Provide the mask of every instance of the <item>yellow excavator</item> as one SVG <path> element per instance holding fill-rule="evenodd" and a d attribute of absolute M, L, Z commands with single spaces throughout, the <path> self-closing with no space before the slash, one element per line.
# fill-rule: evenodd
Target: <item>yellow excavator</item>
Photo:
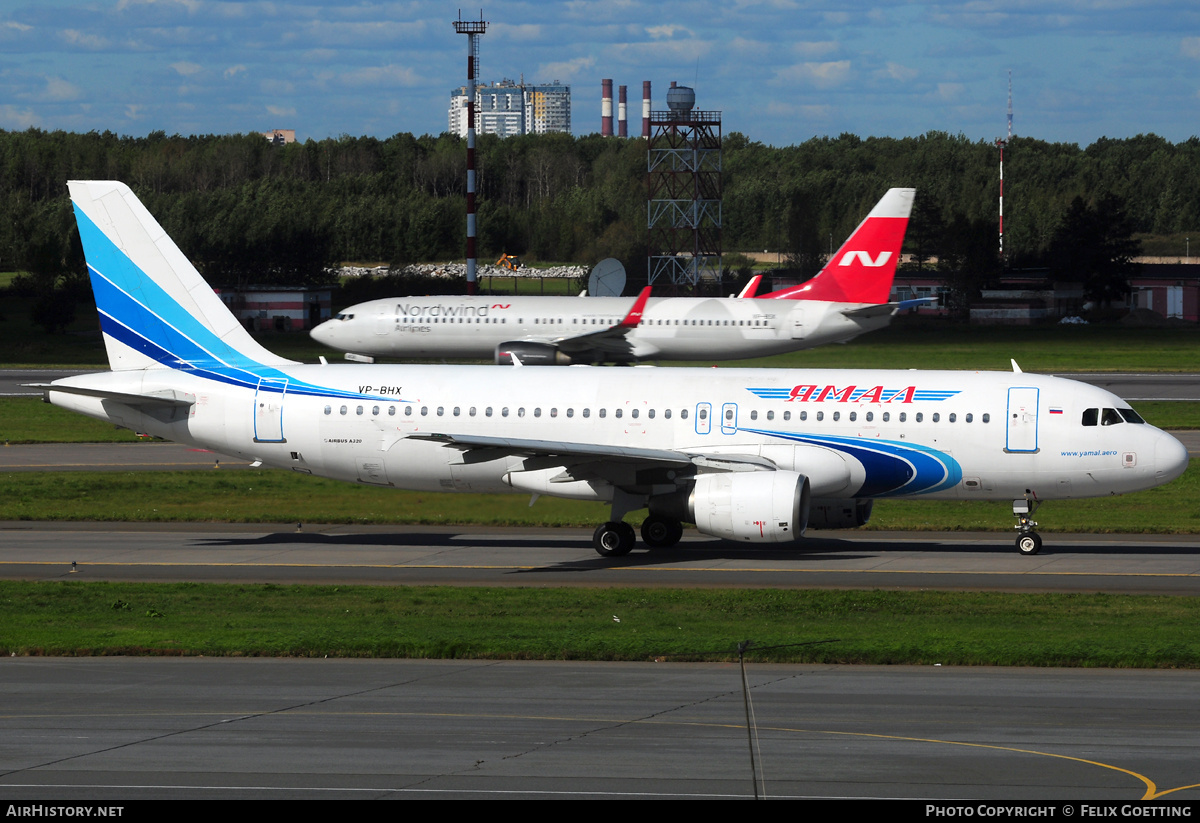
<path fill-rule="evenodd" d="M 503 254 L 497 261 L 495 265 L 508 269 L 515 272 L 521 267 L 521 262 L 518 256 Z"/>

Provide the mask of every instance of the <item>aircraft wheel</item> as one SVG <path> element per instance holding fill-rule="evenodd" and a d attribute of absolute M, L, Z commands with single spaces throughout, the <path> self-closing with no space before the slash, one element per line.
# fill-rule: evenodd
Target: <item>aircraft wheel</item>
<path fill-rule="evenodd" d="M 622 522 L 615 522 L 609 521 L 597 527 L 593 535 L 593 543 L 595 550 L 603 557 L 615 557 L 627 555 L 632 551 L 636 541 L 636 535 L 632 527 Z"/>
<path fill-rule="evenodd" d="M 1032 532 L 1017 536 L 1016 545 L 1021 554 L 1028 556 L 1036 555 L 1040 550 L 1042 543 L 1040 535 Z"/>
<path fill-rule="evenodd" d="M 644 520 L 641 529 L 642 538 L 649 548 L 667 548 L 675 545 L 680 541 L 683 531 L 682 524 L 677 520 L 651 515 Z"/>

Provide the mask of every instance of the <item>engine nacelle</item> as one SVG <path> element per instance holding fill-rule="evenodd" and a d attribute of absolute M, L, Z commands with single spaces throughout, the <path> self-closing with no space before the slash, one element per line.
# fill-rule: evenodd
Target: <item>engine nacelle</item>
<path fill-rule="evenodd" d="M 516 355 L 523 365 L 535 366 L 550 365 L 570 365 L 573 361 L 569 356 L 564 354 L 552 345 L 527 342 L 514 341 L 499 344 L 495 350 L 494 358 L 497 365 L 513 365 L 512 355 Z"/>
<path fill-rule="evenodd" d="M 807 524 L 809 508 L 809 482 L 806 476 L 790 471 L 758 471 L 702 474 L 697 476 L 688 501 L 689 518 L 702 533 L 729 539 L 768 543 L 791 542 L 803 536 Z"/>
<path fill-rule="evenodd" d="M 865 525 L 870 519 L 874 501 L 870 499 L 818 499 L 811 500 L 808 526 L 815 529 L 840 529 L 855 528 Z"/>

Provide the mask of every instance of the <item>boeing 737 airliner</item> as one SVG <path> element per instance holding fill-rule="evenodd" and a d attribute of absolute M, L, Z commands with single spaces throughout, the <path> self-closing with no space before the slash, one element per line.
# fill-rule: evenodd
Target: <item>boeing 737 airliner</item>
<path fill-rule="evenodd" d="M 118 182 L 70 182 L 70 189 L 100 316 L 111 372 L 64 378 L 41 386 L 52 403 L 116 424 L 276 467 L 361 483 L 429 491 L 516 492 L 607 502 L 611 513 L 593 537 L 602 556 L 626 554 L 636 541 L 624 515 L 647 508 L 641 536 L 652 548 L 676 544 L 687 521 L 703 533 L 744 542 L 783 543 L 799 539 L 807 528 L 854 527 L 866 522 L 875 498 L 1013 500 L 1022 552 L 1034 554 L 1040 545 L 1029 510 L 1041 500 L 1110 495 L 1150 488 L 1177 478 L 1187 466 L 1187 452 L 1177 440 L 1143 421 L 1123 400 L 1102 389 L 1057 378 L 1012 372 L 630 368 L 579 367 L 553 370 L 484 366 L 303 365 L 272 355 L 252 339 L 128 188 Z"/>
<path fill-rule="evenodd" d="M 804 284 L 755 298 L 649 298 L 647 289 L 636 299 L 613 297 L 409 297 L 369 301 L 348 308 L 310 332 L 318 342 L 356 356 L 494 358 L 496 363 L 511 364 L 513 354 L 526 365 L 558 365 L 655 360 L 726 360 L 764 356 L 844 341 L 887 325 L 901 307 L 926 301 L 888 302 L 914 195 L 914 189 L 890 189 L 820 273 Z"/>

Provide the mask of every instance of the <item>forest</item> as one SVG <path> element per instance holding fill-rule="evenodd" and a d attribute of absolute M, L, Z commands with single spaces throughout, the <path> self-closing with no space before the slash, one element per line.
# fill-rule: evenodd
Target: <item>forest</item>
<path fill-rule="evenodd" d="M 340 137 L 275 146 L 258 134 L 214 136 L 83 134 L 34 130 L 0 132 L 0 271 L 21 271 L 13 287 L 32 294 L 87 295 L 83 261 L 65 184 L 68 179 L 119 179 L 129 184 L 177 243 L 213 284 L 329 281 L 328 267 L 348 262 L 407 264 L 464 258 L 466 142 L 454 136 Z M 831 244 L 836 247 L 889 186 L 910 186 L 919 192 L 905 247 L 922 261 L 937 257 L 941 267 L 987 280 L 1000 270 L 995 254 L 999 155 L 995 145 L 940 131 L 908 138 L 819 137 L 788 147 L 771 147 L 732 131 L 723 142 L 723 249 L 777 253 L 802 272 L 814 273 Z M 1185 235 L 1200 228 L 1200 138 L 1174 144 L 1149 133 L 1126 139 L 1101 139 L 1087 147 L 1015 137 L 1005 151 L 1005 264 L 1013 268 L 1070 264 L 1070 250 L 1092 236 L 1116 232 L 1116 255 L 1136 253 L 1135 235 L 1182 255 Z M 477 140 L 480 260 L 511 253 L 530 261 L 593 264 L 610 255 L 623 261 L 635 282 L 646 268 L 646 140 L 551 134 Z"/>

